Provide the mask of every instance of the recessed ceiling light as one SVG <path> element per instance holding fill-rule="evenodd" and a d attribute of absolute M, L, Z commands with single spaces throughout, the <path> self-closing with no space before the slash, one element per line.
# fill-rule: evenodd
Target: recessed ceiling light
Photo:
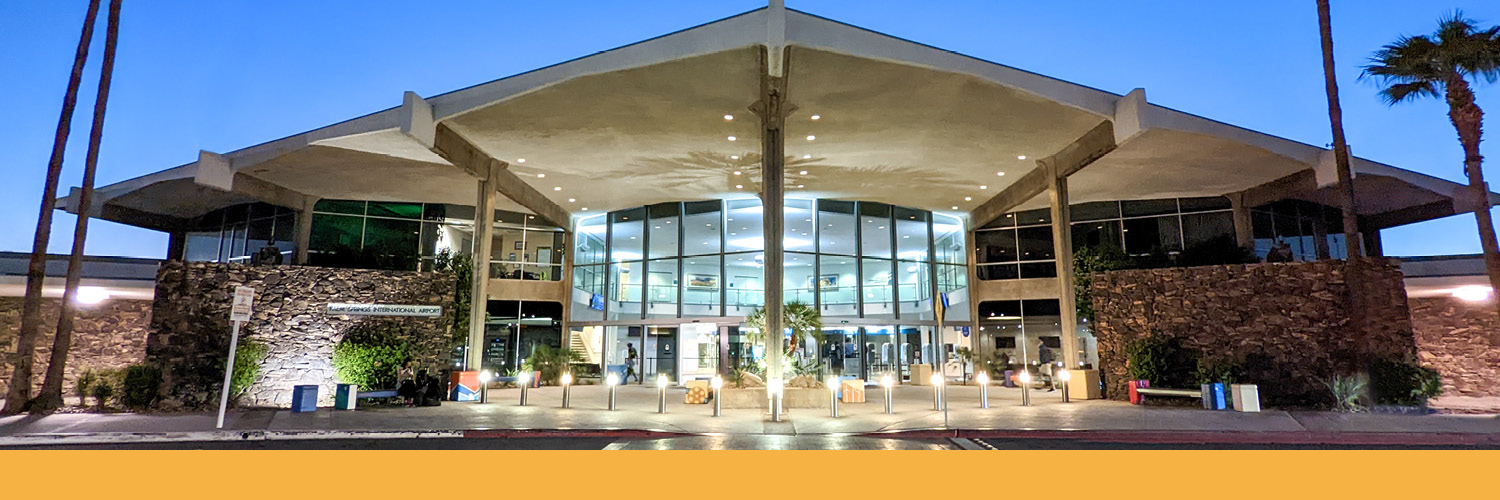
<path fill-rule="evenodd" d="M 588 209 L 587 207 L 583 207 L 582 206 L 581 211 L 588 211 Z"/>
<path fill-rule="evenodd" d="M 541 178 L 545 178 L 546 175 L 544 173 L 540 173 L 536 175 L 538 176 L 536 177 Z"/>
<path fill-rule="evenodd" d="M 1019 160 L 1026 160 L 1027 158 L 1028 157 L 1024 155 L 1020 155 L 1016 158 Z"/>
<path fill-rule="evenodd" d="M 525 163 L 527 159 L 523 158 L 518 158 L 517 161 L 519 163 Z"/>
<path fill-rule="evenodd" d="M 562 188 L 560 187 L 554 187 L 554 191 L 561 191 Z"/>
<path fill-rule="evenodd" d="M 811 157 L 811 155 L 809 154 L 804 154 L 803 157 L 803 159 L 810 159 Z"/>
<path fill-rule="evenodd" d="M 986 185 L 981 185 L 979 188 L 982 190 L 988 189 Z"/>
<path fill-rule="evenodd" d="M 736 160 L 740 159 L 741 158 L 737 155 L 731 155 L 731 159 Z"/>
<path fill-rule="evenodd" d="M 572 198 L 570 198 L 569 197 L 568 202 L 573 203 L 571 202 L 576 202 L 576 199 Z"/>
<path fill-rule="evenodd" d="M 1001 171 L 1002 172 L 997 172 L 997 176 L 1002 176 L 1006 175 L 1005 172 Z"/>
<path fill-rule="evenodd" d="M 724 114 L 724 119 L 727 121 L 733 120 L 733 115 L 727 114 L 725 116 Z"/>
<path fill-rule="evenodd" d="M 654 229 L 661 229 L 661 226 L 654 226 Z"/>
<path fill-rule="evenodd" d="M 742 174 L 742 172 L 738 170 L 734 170 L 732 174 L 737 176 Z"/>
<path fill-rule="evenodd" d="M 816 136 L 812 135 L 808 135 L 805 140 L 812 141 L 816 139 Z"/>
<path fill-rule="evenodd" d="M 736 189 L 742 189 L 743 187 L 743 185 L 735 185 Z"/>
<path fill-rule="evenodd" d="M 809 171 L 805 170 L 801 170 L 799 173 L 799 175 L 807 175 Z"/>
<path fill-rule="evenodd" d="M 957 206 L 953 206 L 952 208 L 953 210 L 957 210 L 960 208 Z"/>
<path fill-rule="evenodd" d="M 804 188 L 804 185 L 800 184 L 796 186 L 798 187 L 796 188 Z"/>
<path fill-rule="evenodd" d="M 967 197 L 967 196 L 963 199 L 966 201 L 972 201 L 972 197 Z"/>
<path fill-rule="evenodd" d="M 736 141 L 737 139 L 737 137 L 732 135 L 727 137 L 727 140 L 732 141 Z"/>
<path fill-rule="evenodd" d="M 810 119 L 813 120 L 818 120 L 822 117 L 820 115 L 816 114 L 812 115 L 811 115 Z"/>

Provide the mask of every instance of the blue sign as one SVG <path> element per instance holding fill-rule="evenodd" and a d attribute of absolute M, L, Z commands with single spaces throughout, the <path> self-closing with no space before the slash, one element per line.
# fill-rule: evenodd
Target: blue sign
<path fill-rule="evenodd" d="M 944 292 L 945 293 L 940 293 L 942 305 L 945 310 L 949 308 L 950 304 L 948 295 Z"/>
<path fill-rule="evenodd" d="M 970 328 L 966 326 L 962 326 L 964 327 L 959 327 L 961 332 L 964 337 L 968 337 L 970 334 Z"/>
<path fill-rule="evenodd" d="M 605 301 L 603 295 L 595 293 L 597 294 L 592 294 L 590 305 L 591 309 L 602 311 L 605 309 Z"/>

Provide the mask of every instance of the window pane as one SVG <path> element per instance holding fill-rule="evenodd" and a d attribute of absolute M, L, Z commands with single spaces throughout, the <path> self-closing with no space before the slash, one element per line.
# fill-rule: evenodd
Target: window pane
<path fill-rule="evenodd" d="M 646 296 L 648 304 L 645 317 L 652 318 L 670 318 L 677 317 L 677 302 L 679 282 L 678 275 L 678 259 L 658 259 L 647 262 Z"/>
<path fill-rule="evenodd" d="M 975 233 L 977 252 L 977 262 L 981 264 L 1004 262 L 1014 262 L 1018 260 L 1018 256 L 1016 236 L 1016 230 L 1012 229 L 994 230 L 979 231 Z"/>
<path fill-rule="evenodd" d="M 183 258 L 187 261 L 216 261 L 219 255 L 221 238 L 220 231 L 216 229 L 212 231 L 198 231 L 186 233 L 184 254 Z"/>
<path fill-rule="evenodd" d="M 763 209 L 758 199 L 743 199 L 726 201 L 726 229 L 728 233 L 726 237 L 727 244 L 726 252 L 758 251 L 764 249 L 764 228 L 762 214 Z"/>
<path fill-rule="evenodd" d="M 1125 219 L 1123 228 L 1126 252 L 1133 254 L 1147 254 L 1158 250 L 1165 251 L 1181 251 L 1181 235 L 1179 229 L 1177 216 L 1136 219 Z"/>
<path fill-rule="evenodd" d="M 819 274 L 816 286 L 820 294 L 821 314 L 828 316 L 858 317 L 857 300 L 859 278 L 854 258 L 843 256 L 832 256 L 826 255 L 821 257 Z"/>
<path fill-rule="evenodd" d="M 418 245 L 420 237 L 420 222 L 413 220 L 400 220 L 369 218 L 366 222 L 364 248 L 367 253 L 373 253 L 376 257 L 375 266 L 382 269 L 405 270 L 415 270 L 418 256 Z"/>
<path fill-rule="evenodd" d="M 615 262 L 630 260 L 639 260 L 644 256 L 643 251 L 642 231 L 645 209 L 634 209 L 625 211 L 611 213 L 609 216 L 611 220 L 611 242 L 610 247 L 611 255 L 610 259 Z"/>
<path fill-rule="evenodd" d="M 982 229 L 1013 227 L 1016 227 L 1016 219 L 1014 213 L 1007 213 L 984 225 Z"/>
<path fill-rule="evenodd" d="M 680 206 L 676 203 L 664 203 L 648 207 L 649 220 L 646 222 L 650 225 L 648 257 L 654 259 L 658 258 L 673 257 L 679 255 L 679 232 L 681 227 Z"/>
<path fill-rule="evenodd" d="M 1019 267 L 1015 264 L 993 264 L 991 265 L 977 265 L 976 272 L 978 279 L 983 280 L 998 280 L 1019 279 Z"/>
<path fill-rule="evenodd" d="M 763 269 L 763 253 L 725 254 L 725 266 L 726 270 L 725 283 L 726 315 L 745 315 L 764 304 Z"/>
<path fill-rule="evenodd" d="M 363 230 L 363 218 L 359 217 L 319 214 L 313 214 L 311 243 L 309 247 L 310 251 L 327 252 L 335 252 L 341 250 L 349 250 L 357 253 L 361 245 Z"/>
<path fill-rule="evenodd" d="M 1032 263 L 1023 263 L 1019 265 L 1021 278 L 1052 278 L 1057 276 L 1056 265 L 1052 262 L 1036 262 Z"/>
<path fill-rule="evenodd" d="M 578 266 L 573 269 L 573 303 L 571 308 L 570 317 L 573 321 L 596 321 L 603 320 L 604 311 L 594 308 L 594 306 L 603 307 L 604 282 L 605 266 L 594 265 L 590 266 Z M 594 299 L 595 295 L 599 295 L 599 302 L 595 303 Z"/>
<path fill-rule="evenodd" d="M 1077 223 L 1072 225 L 1072 237 L 1074 249 L 1108 247 L 1121 248 L 1120 220 L 1104 220 L 1091 222 Z"/>
<path fill-rule="evenodd" d="M 691 257 L 683 259 L 683 317 L 704 316 L 720 316 L 720 296 L 722 285 L 719 255 L 712 256 Z"/>
<path fill-rule="evenodd" d="M 368 216 L 388 217 L 410 219 L 418 219 L 422 218 L 423 209 L 421 203 L 378 202 L 370 202 L 367 209 Z"/>
<path fill-rule="evenodd" d="M 1047 226 L 1033 227 L 1017 229 L 1018 248 L 1020 253 L 1019 260 L 1023 261 L 1042 260 L 1054 259 L 1052 235 L 1052 228 Z"/>
<path fill-rule="evenodd" d="M 898 207 L 894 209 L 894 216 L 896 232 L 897 257 L 904 260 L 920 261 L 924 262 L 929 261 L 929 235 L 928 212 Z"/>
<path fill-rule="evenodd" d="M 704 202 L 689 202 L 684 204 L 684 239 L 682 246 L 684 255 L 707 255 L 720 253 L 721 244 L 721 201 L 706 201 Z"/>
<path fill-rule="evenodd" d="M 897 297 L 900 302 L 901 319 L 935 320 L 932 307 L 932 296 L 931 267 L 930 263 L 912 261 L 899 261 L 897 268 Z"/>
<path fill-rule="evenodd" d="M 1177 213 L 1177 199 L 1162 199 L 1160 200 L 1135 200 L 1122 202 L 1122 212 L 1125 217 L 1159 215 Z"/>
<path fill-rule="evenodd" d="M 1051 224 L 1051 218 L 1050 209 L 1044 208 L 1025 211 L 1016 213 L 1017 226 L 1023 226 L 1045 224 Z"/>
<path fill-rule="evenodd" d="M 637 261 L 610 263 L 609 283 L 610 281 L 608 320 L 641 318 L 642 304 L 642 262 Z"/>
<path fill-rule="evenodd" d="M 1232 213 L 1228 212 L 1208 212 L 1210 213 L 1186 214 L 1182 216 L 1183 232 L 1185 247 L 1190 248 L 1220 237 L 1235 238 L 1235 231 Z"/>
<path fill-rule="evenodd" d="M 1074 222 L 1109 219 L 1116 219 L 1120 217 L 1119 202 L 1112 201 L 1108 202 L 1094 202 L 1075 205 L 1070 206 L 1070 218 Z"/>
<path fill-rule="evenodd" d="M 858 203 L 859 219 L 861 234 L 860 238 L 862 255 L 868 257 L 890 258 L 892 254 L 891 237 L 891 207 L 887 204 L 864 202 Z"/>
<path fill-rule="evenodd" d="M 1218 197 L 1186 198 L 1179 199 L 1180 210 L 1185 213 L 1192 212 L 1215 210 L 1228 210 L 1232 208 L 1230 200 L 1226 197 Z"/>
<path fill-rule="evenodd" d="M 862 294 L 864 301 L 864 318 L 894 318 L 894 312 L 892 308 L 893 296 L 893 279 L 892 260 L 882 259 L 864 258 L 863 262 Z"/>
<path fill-rule="evenodd" d="M 364 215 L 366 202 L 365 201 L 345 200 L 334 200 L 324 199 L 316 202 L 314 206 L 314 212 L 320 212 L 359 215 Z"/>
<path fill-rule="evenodd" d="M 813 278 L 816 258 L 812 253 L 788 252 L 785 256 L 783 271 L 783 302 L 799 302 L 809 305 L 814 304 L 815 284 Z"/>
<path fill-rule="evenodd" d="M 578 265 L 596 264 L 605 262 L 606 216 L 601 215 L 579 220 L 575 234 L 575 252 L 574 263 Z"/>
<path fill-rule="evenodd" d="M 804 200 L 790 199 L 785 201 L 785 208 L 784 229 L 785 233 L 784 244 L 784 250 L 790 252 L 813 252 L 815 248 L 813 235 L 814 231 L 813 200 Z"/>
<path fill-rule="evenodd" d="M 937 266 L 938 291 L 941 293 L 950 293 L 967 287 L 967 267 L 959 265 L 941 264 Z"/>
<path fill-rule="evenodd" d="M 851 256 L 855 255 L 855 230 L 854 203 L 850 202 L 827 200 L 819 200 L 817 221 L 819 231 L 818 236 L 821 253 Z"/>
<path fill-rule="evenodd" d="M 938 262 L 960 264 L 966 264 L 965 233 L 962 221 L 952 217 L 934 213 L 933 220 L 934 244 L 937 254 L 934 259 Z"/>

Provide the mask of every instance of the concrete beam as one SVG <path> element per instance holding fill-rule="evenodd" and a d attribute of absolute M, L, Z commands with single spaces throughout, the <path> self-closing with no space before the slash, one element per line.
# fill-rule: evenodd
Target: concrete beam
<path fill-rule="evenodd" d="M 196 171 L 193 178 L 194 182 L 198 184 L 215 188 L 225 191 L 231 191 L 233 187 L 234 173 L 229 157 L 206 151 L 200 150 Z"/>
<path fill-rule="evenodd" d="M 971 212 L 971 228 L 981 227 L 1023 203 L 1047 191 L 1053 179 L 1070 176 L 1117 148 L 1114 125 L 1106 120 L 1054 154 L 1037 161 L 1037 167 L 1032 170 Z"/>
<path fill-rule="evenodd" d="M 1078 327 L 1071 232 L 1071 220 L 1067 176 L 1058 170 L 1061 165 L 1054 163 L 1048 166 L 1051 179 L 1048 186 L 1048 193 L 1052 225 L 1054 253 L 1056 260 L 1064 368 L 1077 368 L 1081 358 L 1079 354 Z"/>
<path fill-rule="evenodd" d="M 399 108 L 397 118 L 401 132 L 410 137 L 429 149 L 435 146 L 436 125 L 431 105 L 414 92 L 408 91 L 403 94 L 403 105 Z"/>
<path fill-rule="evenodd" d="M 465 370 L 481 370 L 484 350 L 485 318 L 487 313 L 490 261 L 492 250 L 493 216 L 496 192 L 495 185 L 498 181 L 501 162 L 491 160 L 485 168 L 488 175 L 478 181 L 476 194 L 474 236 L 471 249 L 472 269 L 471 299 L 468 332 L 468 347 L 465 357 Z"/>
<path fill-rule="evenodd" d="M 1242 247 L 1249 248 L 1254 248 L 1253 220 L 1250 211 L 1250 207 L 1244 203 L 1244 191 L 1226 194 L 1231 203 L 1232 216 L 1235 230 L 1237 244 Z"/>
<path fill-rule="evenodd" d="M 1376 214 L 1359 216 L 1359 226 L 1363 232 L 1364 228 L 1382 229 L 1454 215 L 1463 212 L 1456 211 L 1455 200 L 1444 200 L 1414 206 L 1398 210 Z"/>
<path fill-rule="evenodd" d="M 512 171 L 509 164 L 493 159 L 500 165 L 495 186 L 501 194 L 530 210 L 538 216 L 559 227 L 570 227 L 571 213 L 554 203 Z"/>
<path fill-rule="evenodd" d="M 493 158 L 484 152 L 446 124 L 438 123 L 435 127 L 432 151 L 476 179 L 485 180 L 489 178 L 488 166 Z"/>
<path fill-rule="evenodd" d="M 494 181 L 489 184 L 492 188 L 551 223 L 563 227 L 569 227 L 572 214 L 553 202 L 509 169 L 510 165 L 489 155 L 446 124 L 438 123 L 435 128 L 433 152 L 477 179 Z M 490 165 L 498 165 L 498 170 L 491 172 Z"/>
<path fill-rule="evenodd" d="M 316 197 L 296 191 L 241 173 L 235 173 L 234 178 L 234 184 L 232 192 L 245 195 L 263 202 L 295 210 L 300 208 L 310 200 L 316 201 Z"/>
<path fill-rule="evenodd" d="M 133 226 L 168 232 L 173 232 L 186 230 L 188 226 L 188 220 L 180 218 L 146 212 L 113 204 L 107 203 L 99 204 L 98 218 Z"/>
<path fill-rule="evenodd" d="M 1250 208 L 1299 195 L 1310 193 L 1317 190 L 1316 175 L 1313 170 L 1303 170 L 1241 192 L 1242 202 L 1245 207 Z"/>

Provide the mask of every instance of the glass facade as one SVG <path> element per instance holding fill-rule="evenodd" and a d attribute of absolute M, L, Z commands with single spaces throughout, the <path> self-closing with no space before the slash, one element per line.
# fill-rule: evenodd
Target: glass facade
<path fill-rule="evenodd" d="M 206 261 L 248 264 L 250 256 L 269 244 L 280 250 L 284 263 L 292 263 L 295 250 L 295 213 L 289 209 L 263 203 L 254 203 L 228 207 L 210 212 L 189 222 L 190 229 L 185 233 L 184 259 L 190 261 Z"/>
<path fill-rule="evenodd" d="M 1252 208 L 1251 214 L 1256 254 L 1263 259 L 1279 241 L 1288 245 L 1295 260 L 1317 260 L 1321 252 L 1329 258 L 1344 259 L 1346 254 L 1342 226 L 1342 213 L 1340 209 L 1299 200 L 1284 200 Z M 1320 235 L 1325 248 L 1318 249 Z"/>

